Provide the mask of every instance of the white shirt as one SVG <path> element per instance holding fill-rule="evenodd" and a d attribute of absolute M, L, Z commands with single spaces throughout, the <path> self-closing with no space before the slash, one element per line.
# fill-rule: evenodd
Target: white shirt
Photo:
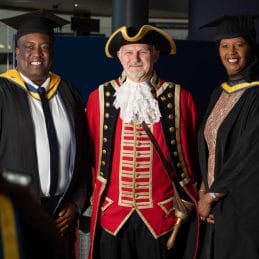
<path fill-rule="evenodd" d="M 58 92 L 49 100 L 50 111 L 51 111 L 56 131 L 59 145 L 59 175 L 58 186 L 56 195 L 64 193 L 68 187 L 73 173 L 75 157 L 75 139 L 74 132 L 70 123 L 62 100 Z M 48 139 L 44 115 L 41 102 L 40 100 L 34 98 L 30 95 L 28 95 L 35 132 L 36 148 L 41 189 L 44 196 L 49 196 L 50 180 L 50 155 Z M 39 87 L 26 77 L 21 75 L 25 82 L 36 89 Z M 47 93 L 48 86 L 50 81 L 50 77 L 40 86 L 45 88 Z"/>

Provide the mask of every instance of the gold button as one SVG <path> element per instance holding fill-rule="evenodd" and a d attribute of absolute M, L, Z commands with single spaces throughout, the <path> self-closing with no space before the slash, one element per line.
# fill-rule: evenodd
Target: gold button
<path fill-rule="evenodd" d="M 103 138 L 103 142 L 106 143 L 107 142 L 107 138 Z"/>
<path fill-rule="evenodd" d="M 168 96 L 168 98 L 173 98 L 173 94 L 171 93 L 169 93 Z"/>
<path fill-rule="evenodd" d="M 161 96 L 160 98 L 163 102 L 164 101 L 166 100 L 165 96 Z"/>
<path fill-rule="evenodd" d="M 100 175 L 103 176 L 104 175 L 102 171 L 100 171 Z"/>
<path fill-rule="evenodd" d="M 173 145 L 177 144 L 176 143 L 176 142 L 173 138 L 170 143 Z"/>
<path fill-rule="evenodd" d="M 105 113 L 105 118 L 109 118 L 110 116 L 110 114 L 109 113 Z"/>
<path fill-rule="evenodd" d="M 170 127 L 169 130 L 171 133 L 175 131 L 175 128 L 174 127 Z"/>
<path fill-rule="evenodd" d="M 178 169 L 179 168 L 181 167 L 181 163 L 179 161 L 177 164 Z"/>
<path fill-rule="evenodd" d="M 137 146 L 141 146 L 141 142 L 137 142 L 137 144 L 136 142 Z"/>
<path fill-rule="evenodd" d="M 173 153 L 175 157 L 178 156 L 178 152 L 174 151 Z"/>
<path fill-rule="evenodd" d="M 106 129 L 107 131 L 108 127 L 105 123 L 104 128 L 105 131 Z"/>
<path fill-rule="evenodd" d="M 106 107 L 110 107 L 110 102 L 106 102 L 105 105 Z"/>
<path fill-rule="evenodd" d="M 173 104 L 172 103 L 168 103 L 167 108 L 172 109 L 173 108 Z"/>
<path fill-rule="evenodd" d="M 174 115 L 173 114 L 169 114 L 168 118 L 171 120 L 175 119 L 174 118 Z"/>
<path fill-rule="evenodd" d="M 107 152 L 105 149 L 104 150 L 103 148 L 102 152 L 105 156 Z"/>
<path fill-rule="evenodd" d="M 111 95 L 110 91 L 108 91 L 104 94 L 108 97 Z"/>
<path fill-rule="evenodd" d="M 135 194 L 135 198 L 138 198 L 140 196 L 137 194 Z"/>
<path fill-rule="evenodd" d="M 103 165 L 105 165 L 106 164 L 104 160 L 102 160 L 101 163 Z"/>
<path fill-rule="evenodd" d="M 183 172 L 181 175 L 182 178 L 185 178 L 185 174 Z"/>

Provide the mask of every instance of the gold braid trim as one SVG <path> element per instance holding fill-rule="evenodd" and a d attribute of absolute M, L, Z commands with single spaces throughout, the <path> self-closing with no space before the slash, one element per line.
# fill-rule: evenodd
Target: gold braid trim
<path fill-rule="evenodd" d="M 231 93 L 241 90 L 245 88 L 251 87 L 259 85 L 259 81 L 255 81 L 250 83 L 246 82 L 240 83 L 233 86 L 231 86 L 226 82 L 222 83 L 221 86 L 227 93 Z"/>
<path fill-rule="evenodd" d="M 105 46 L 105 52 L 107 57 L 111 58 L 112 56 L 109 50 L 109 47 L 114 38 L 120 33 L 121 33 L 123 38 L 130 43 L 135 43 L 139 41 L 150 31 L 155 31 L 164 37 L 169 43 L 171 47 L 171 51 L 170 51 L 169 55 L 172 55 L 176 53 L 176 47 L 175 43 L 168 33 L 156 27 L 149 25 L 143 25 L 140 29 L 138 33 L 134 36 L 132 37 L 128 35 L 127 28 L 126 26 L 123 26 L 117 29 L 109 38 Z"/>

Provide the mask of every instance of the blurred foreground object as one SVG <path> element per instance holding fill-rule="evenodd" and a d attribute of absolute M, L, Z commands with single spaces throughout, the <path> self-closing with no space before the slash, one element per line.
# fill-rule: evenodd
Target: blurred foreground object
<path fill-rule="evenodd" d="M 0 253 L 0 259 L 17 259 L 21 258 L 26 259 L 47 259 L 55 259 L 56 257 L 53 251 L 55 251 L 56 241 L 57 236 L 54 230 L 55 228 L 54 224 L 47 214 L 45 214 L 38 203 L 33 198 L 29 183 L 30 183 L 30 176 L 24 174 L 22 178 L 15 176 L 20 175 L 8 170 L 5 170 L 0 173 L 0 232 L 1 236 Z"/>

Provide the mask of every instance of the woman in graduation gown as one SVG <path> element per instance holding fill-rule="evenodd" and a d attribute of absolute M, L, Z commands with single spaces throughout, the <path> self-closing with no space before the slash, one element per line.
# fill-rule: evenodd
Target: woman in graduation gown
<path fill-rule="evenodd" d="M 259 77 L 258 52 L 254 22 L 255 16 L 224 16 L 202 27 L 216 27 L 216 38 L 220 57 L 228 75 L 228 80 L 214 90 L 204 119 L 199 132 L 199 156 L 203 182 L 200 187 L 198 208 L 200 217 L 204 224 L 204 232 L 200 241 L 200 258 L 209 259 L 237 259 L 241 258 L 258 259 L 259 255 Z"/>

